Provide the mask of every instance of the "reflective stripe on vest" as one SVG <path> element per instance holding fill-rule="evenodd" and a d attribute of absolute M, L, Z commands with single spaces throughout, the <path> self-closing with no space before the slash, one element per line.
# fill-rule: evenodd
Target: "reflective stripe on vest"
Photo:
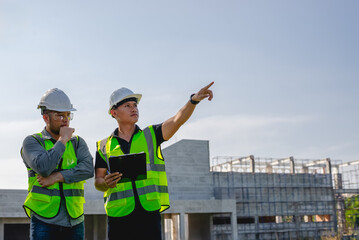
<path fill-rule="evenodd" d="M 165 172 L 165 165 L 155 164 L 147 164 L 146 167 L 147 171 L 152 171 Z"/>
<path fill-rule="evenodd" d="M 134 196 L 133 195 L 133 190 L 131 189 L 132 190 L 127 190 L 119 192 L 115 192 L 110 195 L 110 197 L 109 201 L 119 200 L 122 199 L 130 197 Z"/>
<path fill-rule="evenodd" d="M 146 128 L 143 130 L 147 144 L 148 151 L 149 155 L 150 164 L 148 165 L 147 166 L 147 171 L 165 171 L 165 165 L 163 164 L 155 164 L 154 155 L 155 157 L 153 141 L 151 132 L 149 128 Z"/>
<path fill-rule="evenodd" d="M 56 189 L 50 189 L 42 187 L 37 186 L 33 186 L 32 190 L 30 191 L 33 193 L 37 193 L 46 195 L 51 196 L 61 196 L 60 194 L 60 190 Z M 84 195 L 84 190 L 80 189 L 67 189 L 62 191 L 65 197 L 74 197 L 72 196 L 83 197 Z"/>
<path fill-rule="evenodd" d="M 148 185 L 150 186 L 140 187 L 142 188 L 137 188 L 137 191 L 139 195 L 143 195 L 149 193 L 155 192 L 164 193 L 168 193 L 168 187 L 166 186 Z"/>

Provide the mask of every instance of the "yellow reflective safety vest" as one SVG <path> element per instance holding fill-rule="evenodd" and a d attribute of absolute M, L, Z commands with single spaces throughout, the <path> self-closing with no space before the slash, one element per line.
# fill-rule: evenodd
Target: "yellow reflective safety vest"
<path fill-rule="evenodd" d="M 23 206 L 28 217 L 31 218 L 31 211 L 44 218 L 54 218 L 58 213 L 60 208 L 60 204 L 63 199 L 66 203 L 66 208 L 71 218 L 75 219 L 81 217 L 83 214 L 83 204 L 85 203 L 84 194 L 84 181 L 72 183 L 55 183 L 54 185 L 47 187 L 42 187 L 38 182 L 36 178 L 38 174 L 30 168 L 28 168 L 28 194 Z M 57 168 L 58 171 L 65 169 L 69 169 L 74 168 L 77 164 L 76 150 L 77 152 L 78 135 L 76 137 L 67 142 L 65 151 L 62 156 L 62 158 Z M 46 150 L 50 150 L 55 145 L 50 139 L 43 139 L 41 133 L 32 135 Z"/>
<path fill-rule="evenodd" d="M 146 152 L 146 160 L 147 178 L 143 180 L 136 180 L 135 185 L 141 205 L 147 211 L 154 211 L 158 210 L 161 212 L 169 208 L 170 205 L 169 200 L 167 178 L 165 170 L 165 163 L 161 153 L 160 147 L 157 147 L 156 138 L 152 125 L 140 131 L 134 135 L 131 142 L 130 153 L 135 153 Z M 116 188 L 110 188 L 104 193 L 105 203 L 105 209 L 108 216 L 115 217 L 121 217 L 129 214 L 135 209 L 135 200 L 133 186 L 131 181 L 117 183 Z M 112 156 L 119 156 L 124 154 L 119 145 L 117 138 L 114 135 L 97 142 L 97 149 L 102 158 L 108 163 L 108 159 Z"/>

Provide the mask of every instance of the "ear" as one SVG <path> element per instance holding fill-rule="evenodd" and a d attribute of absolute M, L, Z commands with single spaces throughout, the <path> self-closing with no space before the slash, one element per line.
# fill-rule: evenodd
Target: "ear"
<path fill-rule="evenodd" d="M 112 118 L 116 118 L 116 113 L 114 109 L 111 109 L 110 111 Z"/>
<path fill-rule="evenodd" d="M 45 120 L 46 125 L 47 124 L 50 122 L 50 118 L 48 114 L 44 114 L 42 115 L 44 122 Z"/>

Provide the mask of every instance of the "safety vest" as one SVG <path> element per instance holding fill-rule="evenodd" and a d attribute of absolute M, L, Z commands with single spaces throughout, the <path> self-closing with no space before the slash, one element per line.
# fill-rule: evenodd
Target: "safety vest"
<path fill-rule="evenodd" d="M 30 219 L 31 211 L 42 217 L 47 218 L 53 218 L 58 214 L 60 207 L 61 200 L 65 200 L 67 210 L 71 218 L 75 219 L 81 217 L 83 214 L 83 204 L 85 203 L 84 194 L 84 181 L 72 183 L 56 183 L 48 187 L 42 187 L 38 182 L 36 178 L 38 174 L 30 168 L 28 168 L 28 194 L 23 206 L 26 213 Z M 76 153 L 78 140 L 78 136 L 75 138 L 67 142 L 65 151 L 59 164 L 56 169 L 57 171 L 74 168 L 77 164 L 77 158 Z M 48 151 L 55 145 L 51 140 L 42 138 L 42 134 L 38 132 L 38 134 L 31 135 Z"/>
<path fill-rule="evenodd" d="M 155 134 L 152 126 L 150 126 L 141 131 L 140 131 L 134 135 L 131 142 L 130 153 L 135 153 L 146 152 L 146 160 L 147 178 L 143 180 L 136 180 L 135 185 L 142 207 L 147 211 L 154 211 L 158 210 L 161 212 L 169 208 L 169 199 L 167 179 L 165 168 L 165 163 L 161 153 L 160 147 L 157 147 Z M 117 183 L 116 188 L 109 188 L 104 194 L 105 204 L 105 209 L 108 216 L 115 217 L 121 217 L 129 214 L 135 209 L 135 200 L 133 186 L 131 181 Z M 108 159 L 112 156 L 117 156 L 124 155 L 115 136 L 111 136 L 109 137 L 97 142 L 97 149 L 99 153 L 108 165 Z"/>

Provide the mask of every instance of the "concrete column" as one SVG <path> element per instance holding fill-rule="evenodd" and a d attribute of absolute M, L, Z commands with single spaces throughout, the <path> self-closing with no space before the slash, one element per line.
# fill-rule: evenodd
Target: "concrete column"
<path fill-rule="evenodd" d="M 255 228 L 256 240 L 260 239 L 259 238 L 259 216 L 255 216 L 255 220 L 254 225 L 255 223 Z"/>
<path fill-rule="evenodd" d="M 183 240 L 181 239 L 185 240 L 188 240 L 188 220 L 185 213 L 180 213 L 180 239 Z"/>
<path fill-rule="evenodd" d="M 98 217 L 97 215 L 93 215 L 93 240 L 100 240 L 98 237 L 98 223 L 99 225 L 98 221 Z"/>
<path fill-rule="evenodd" d="M 331 163 L 330 158 L 326 158 L 326 173 L 328 174 L 332 174 Z"/>
<path fill-rule="evenodd" d="M 215 238 L 214 230 L 213 221 L 213 215 L 211 215 L 210 218 L 210 239 L 208 240 L 214 240 Z"/>
<path fill-rule="evenodd" d="M 176 214 L 171 214 L 172 216 L 173 233 L 173 239 L 171 240 L 178 240 L 179 238 L 179 226 L 178 215 Z"/>
<path fill-rule="evenodd" d="M 291 174 L 295 174 L 295 166 L 294 159 L 295 158 L 291 157 L 288 159 L 290 160 L 290 164 Z"/>
<path fill-rule="evenodd" d="M 334 188 L 337 189 L 343 189 L 342 178 L 342 174 L 338 173 L 339 174 L 334 174 Z"/>
<path fill-rule="evenodd" d="M 171 214 L 164 214 L 163 217 L 164 215 L 163 228 L 162 228 L 164 231 L 164 239 L 166 240 L 170 240 L 171 238 L 171 232 L 172 228 L 171 219 Z"/>
<path fill-rule="evenodd" d="M 238 240 L 238 232 L 237 219 L 237 215 L 236 210 L 235 208 L 231 215 L 231 219 L 232 231 L 232 240 Z"/>
<path fill-rule="evenodd" d="M 181 229 L 179 223 L 179 215 L 177 214 L 164 214 L 163 228 L 164 230 L 164 239 L 167 240 L 178 240 L 180 239 L 180 235 Z"/>
<path fill-rule="evenodd" d="M 254 173 L 255 173 L 255 165 L 254 156 L 252 155 L 250 155 L 250 164 L 251 172 Z"/>
<path fill-rule="evenodd" d="M 346 226 L 345 211 L 345 206 L 344 199 L 341 197 L 340 196 L 337 200 L 337 206 L 336 206 L 338 210 L 338 216 L 337 218 L 339 231 L 338 231 L 342 236 L 342 233 L 346 230 L 345 224 Z"/>
<path fill-rule="evenodd" d="M 0 217 L 0 240 L 4 240 L 4 223 L 2 219 Z"/>

